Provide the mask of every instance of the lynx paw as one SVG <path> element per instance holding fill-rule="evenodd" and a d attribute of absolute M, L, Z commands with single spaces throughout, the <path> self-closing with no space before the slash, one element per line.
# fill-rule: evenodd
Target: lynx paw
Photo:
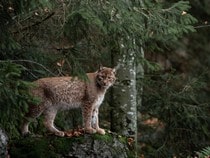
<path fill-rule="evenodd" d="M 60 137 L 64 137 L 65 133 L 61 131 L 56 132 L 54 133 L 55 135 Z"/>
<path fill-rule="evenodd" d="M 97 131 L 98 134 L 105 135 L 105 133 L 106 133 L 104 129 L 100 128 L 98 128 Z"/>
<path fill-rule="evenodd" d="M 86 128 L 85 131 L 87 133 L 92 134 L 96 133 L 96 130 L 92 128 Z"/>

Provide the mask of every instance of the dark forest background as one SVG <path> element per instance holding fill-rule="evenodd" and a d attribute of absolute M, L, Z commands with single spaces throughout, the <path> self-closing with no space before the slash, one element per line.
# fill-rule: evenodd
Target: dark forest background
<path fill-rule="evenodd" d="M 85 79 L 85 72 L 96 71 L 99 65 L 113 67 L 120 64 L 121 66 L 118 72 L 118 80 L 114 87 L 109 91 L 101 108 L 101 126 L 121 134 L 132 136 L 137 144 L 137 150 L 139 157 L 192 157 L 196 155 L 205 156 L 210 155 L 210 73 L 209 69 L 210 63 L 210 4 L 208 0 L 192 0 L 188 1 L 170 0 L 123 0 L 119 1 L 97 0 L 56 0 L 52 1 L 44 0 L 0 0 L 0 128 L 6 131 L 10 139 L 17 139 L 21 137 L 19 131 L 20 125 L 25 113 L 27 112 L 29 103 L 38 103 L 37 99 L 30 95 L 29 89 L 34 86 L 31 82 L 39 78 L 51 76 L 78 76 Z M 81 123 L 81 119 L 76 119 L 81 111 L 76 110 L 72 112 L 64 112 L 56 118 L 56 125 L 63 130 L 77 127 Z M 45 132 L 39 118 L 31 127 L 32 132 L 41 134 Z"/>

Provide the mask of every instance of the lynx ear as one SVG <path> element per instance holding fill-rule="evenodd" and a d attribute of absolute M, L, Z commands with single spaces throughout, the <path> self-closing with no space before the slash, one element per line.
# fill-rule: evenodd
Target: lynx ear
<path fill-rule="evenodd" d="M 115 74 L 116 72 L 120 67 L 120 64 L 119 64 L 113 68 L 112 70 Z"/>
<path fill-rule="evenodd" d="M 98 71 L 102 71 L 103 69 L 102 63 L 101 65 L 100 63 Z"/>

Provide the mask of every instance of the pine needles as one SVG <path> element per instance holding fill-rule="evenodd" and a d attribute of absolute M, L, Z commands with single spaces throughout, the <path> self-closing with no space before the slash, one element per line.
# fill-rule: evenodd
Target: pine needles
<path fill-rule="evenodd" d="M 144 89 L 143 105 L 141 108 L 141 112 L 148 118 L 156 118 L 160 124 L 158 127 L 152 128 L 149 133 L 153 136 L 146 139 L 142 139 L 142 141 L 148 143 L 148 146 L 151 146 L 152 149 L 149 154 L 153 157 L 169 157 L 175 155 L 182 157 L 186 157 L 191 154 L 195 150 L 203 146 L 202 144 L 208 143 L 208 140 L 206 140 L 209 136 L 209 124 L 210 116 L 208 112 L 209 107 L 208 103 L 203 102 L 198 98 L 197 94 L 204 85 L 201 79 L 190 79 L 184 80 L 181 76 L 177 75 L 165 74 L 146 78 L 146 81 Z M 167 154 L 161 156 L 162 153 Z"/>

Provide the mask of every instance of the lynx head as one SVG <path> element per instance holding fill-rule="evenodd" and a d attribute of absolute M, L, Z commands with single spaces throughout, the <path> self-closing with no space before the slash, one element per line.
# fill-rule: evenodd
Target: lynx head
<path fill-rule="evenodd" d="M 96 82 L 99 87 L 102 87 L 107 89 L 108 88 L 113 85 L 116 79 L 115 74 L 116 74 L 116 70 L 117 69 L 113 68 L 114 69 L 105 67 L 100 66 L 99 70 L 95 73 L 97 73 L 96 78 Z"/>

